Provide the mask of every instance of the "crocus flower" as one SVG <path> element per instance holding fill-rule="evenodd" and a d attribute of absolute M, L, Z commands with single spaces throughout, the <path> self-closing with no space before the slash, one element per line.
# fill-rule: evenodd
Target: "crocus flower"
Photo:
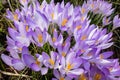
<path fill-rule="evenodd" d="M 17 8 L 13 14 L 8 8 L 7 10 L 6 13 L 7 11 L 7 16 L 6 17 L 11 20 L 16 22 L 17 21 L 20 19 L 20 12 Z"/>
<path fill-rule="evenodd" d="M 36 59 L 31 55 L 30 54 L 28 51 L 27 47 L 23 52 L 23 55 L 22 53 L 24 63 L 30 68 L 35 71 L 41 71 L 42 76 L 43 75 L 47 73 L 48 69 L 49 68 L 43 67 L 43 59 L 42 55 L 38 54 L 36 54 Z"/>
<path fill-rule="evenodd" d="M 43 62 L 46 67 L 57 69 L 59 66 L 59 60 L 58 53 L 51 51 L 50 54 L 50 56 L 44 52 L 43 51 L 42 55 L 44 59 L 44 61 Z"/>
<path fill-rule="evenodd" d="M 58 45 L 58 47 L 57 48 L 60 55 L 65 57 L 66 55 L 67 54 L 68 54 L 70 46 L 70 42 L 71 38 L 69 37 L 61 44 L 63 45 Z"/>
<path fill-rule="evenodd" d="M 39 29 L 41 28 L 36 27 L 38 28 L 35 28 L 35 32 L 33 32 L 32 36 L 33 34 L 32 38 L 33 36 L 33 43 L 34 43 L 38 46 L 42 47 L 48 40 L 48 36 L 49 36 L 47 32 L 46 31 L 45 29 L 43 32 Z"/>
<path fill-rule="evenodd" d="M 53 72 L 53 73 L 56 78 L 52 78 L 52 80 L 71 80 L 71 78 L 66 76 L 64 76 L 66 75 L 59 72 L 59 71 L 55 69 Z"/>
<path fill-rule="evenodd" d="M 107 76 L 106 78 L 107 74 L 104 74 L 104 72 L 103 72 L 95 66 L 92 66 L 90 70 L 90 75 L 89 80 L 107 80 Z M 105 72 L 107 73 L 107 71 Z M 104 71 L 105 71 L 105 70 L 104 69 Z"/>
<path fill-rule="evenodd" d="M 82 64 L 82 60 L 79 58 L 74 57 L 76 56 L 74 52 L 70 52 L 70 53 L 65 56 L 67 57 L 62 57 L 61 60 L 61 64 L 59 70 L 62 74 L 66 74 L 68 77 L 73 78 L 78 75 L 82 74 L 84 71 L 81 67 L 80 69 L 80 65 Z"/>
<path fill-rule="evenodd" d="M 113 20 L 113 29 L 115 29 L 119 27 L 120 27 L 120 22 L 119 15 L 116 15 Z"/>
<path fill-rule="evenodd" d="M 105 26 L 111 23 L 110 18 L 104 17 L 102 21 L 103 25 L 104 26 Z"/>
<path fill-rule="evenodd" d="M 26 19 L 26 23 L 27 21 L 29 25 L 32 29 L 33 30 L 37 27 L 38 27 L 42 30 L 40 31 L 48 30 L 48 25 L 49 27 L 48 23 L 49 24 L 48 20 L 45 15 L 41 12 L 40 11 L 36 11 L 32 14 L 35 16 L 31 17 L 31 15 L 28 15 Z M 41 27 L 41 25 L 42 25 L 42 26 Z"/>
<path fill-rule="evenodd" d="M 63 38 L 62 34 L 57 35 L 59 34 L 58 33 L 56 29 L 54 29 L 53 36 L 54 37 L 50 37 L 49 40 L 50 45 L 51 45 L 55 48 L 57 48 L 57 46 L 62 44 L 63 40 Z"/>
<path fill-rule="evenodd" d="M 73 23 L 73 15 L 72 17 L 73 13 L 73 5 L 69 5 L 69 4 L 70 3 L 66 4 L 65 8 L 58 20 L 58 22 L 57 22 L 60 27 L 60 30 L 65 31 L 66 31 L 70 28 L 68 27 L 71 27 Z"/>
<path fill-rule="evenodd" d="M 23 60 L 22 59 L 21 57 L 20 59 L 19 53 L 17 53 L 11 50 L 10 53 L 11 56 L 10 56 L 3 54 L 1 56 L 2 60 L 8 65 L 13 67 L 17 70 L 19 71 L 24 69 L 26 65 L 25 65 Z M 23 50 L 22 48 L 22 51 L 25 50 L 25 46 Z"/>
<path fill-rule="evenodd" d="M 114 59 L 116 60 L 113 60 L 115 64 L 111 66 L 108 67 L 109 72 L 110 70 L 110 75 L 108 76 L 112 79 L 110 80 L 118 80 L 116 79 L 120 80 L 118 79 L 119 78 L 120 78 L 119 75 L 120 77 L 120 69 L 118 59 Z M 116 75 L 117 76 L 119 77 L 117 78 Z"/>
<path fill-rule="evenodd" d="M 16 29 L 8 28 L 9 34 L 12 39 L 17 42 L 18 45 L 27 46 L 31 45 L 30 44 L 30 38 L 29 40 L 30 37 L 28 35 L 24 25 L 22 22 L 19 22 L 15 23 L 16 27 L 18 30 L 19 31 L 14 30 Z M 20 26 L 20 24 L 21 24 L 21 25 Z"/>
<path fill-rule="evenodd" d="M 81 14 L 83 15 L 87 15 L 88 11 L 89 13 L 89 8 L 85 2 L 84 2 L 81 8 L 80 9 Z"/>
<path fill-rule="evenodd" d="M 60 8 L 62 8 L 60 4 L 58 2 L 55 6 L 54 2 L 51 2 L 49 6 L 48 4 L 45 8 L 45 13 L 50 22 L 54 23 L 58 22 L 59 17 L 61 16 L 62 12 L 63 9 Z M 46 13 L 50 12 L 49 13 L 49 14 Z"/>
<path fill-rule="evenodd" d="M 98 13 L 104 15 L 102 16 L 107 16 L 111 15 L 114 10 L 113 8 L 112 10 L 112 4 L 108 3 L 109 2 L 99 0 L 95 1 L 94 0 L 89 0 L 87 3 L 88 6 L 91 12 L 92 10 L 96 15 Z"/>

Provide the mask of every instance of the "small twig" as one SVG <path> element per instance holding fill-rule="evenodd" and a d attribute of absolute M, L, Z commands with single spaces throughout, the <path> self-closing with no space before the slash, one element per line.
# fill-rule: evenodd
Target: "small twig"
<path fill-rule="evenodd" d="M 32 76 L 30 76 L 22 74 L 16 74 L 8 72 L 2 71 L 0 69 L 0 73 L 5 74 L 3 75 L 15 76 L 19 76 L 28 78 L 32 78 Z"/>
<path fill-rule="evenodd" d="M 14 74 L 18 74 L 16 70 L 11 66 L 9 67 L 16 73 Z"/>

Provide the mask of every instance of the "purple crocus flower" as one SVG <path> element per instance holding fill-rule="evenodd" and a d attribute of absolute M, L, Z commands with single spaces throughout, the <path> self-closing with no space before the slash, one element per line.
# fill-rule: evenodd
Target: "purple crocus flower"
<path fill-rule="evenodd" d="M 22 61 L 22 60 L 18 58 L 19 59 L 15 58 L 14 58 L 4 54 L 2 54 L 1 57 L 4 62 L 9 66 L 11 66 L 15 68 L 15 69 L 19 71 L 24 69 L 25 67 L 25 65 Z"/>
<path fill-rule="evenodd" d="M 62 44 L 63 40 L 63 38 L 62 34 L 57 35 L 59 34 L 58 33 L 56 29 L 54 29 L 53 36 L 54 37 L 49 37 L 49 41 L 50 45 L 51 45 L 55 48 L 57 48 L 57 46 Z"/>
<path fill-rule="evenodd" d="M 48 36 L 49 36 L 47 32 L 46 31 L 45 29 L 43 32 L 37 27 L 36 29 L 35 27 L 35 32 L 33 32 L 32 36 L 33 34 L 32 38 L 33 36 L 33 43 L 34 43 L 39 46 L 42 47 L 48 40 Z"/>
<path fill-rule="evenodd" d="M 90 73 L 89 72 L 90 76 L 89 74 L 89 80 L 107 80 L 107 76 L 106 78 L 107 74 L 104 73 L 108 73 L 104 68 L 104 72 L 103 72 L 95 66 L 91 66 Z"/>
<path fill-rule="evenodd" d="M 59 71 L 55 69 L 53 72 L 53 73 L 56 78 L 52 78 L 52 80 L 71 80 L 71 78 L 66 76 L 64 76 L 66 75 L 59 72 Z"/>
<path fill-rule="evenodd" d="M 80 6 L 80 11 L 82 15 L 87 15 L 87 14 L 89 11 L 89 7 L 88 7 L 86 2 L 84 2 L 82 6 L 81 8 Z"/>
<path fill-rule="evenodd" d="M 81 67 L 80 69 L 80 64 L 81 66 L 82 62 L 81 58 L 77 58 L 74 52 L 70 52 L 70 53 L 65 56 L 67 57 L 62 57 L 61 60 L 61 64 L 59 70 L 62 74 L 66 74 L 68 77 L 73 78 L 83 73 L 84 71 Z"/>
<path fill-rule="evenodd" d="M 108 3 L 109 2 L 99 0 L 95 1 L 94 0 L 89 0 L 87 3 L 88 6 L 91 12 L 92 10 L 96 15 L 98 13 L 104 15 L 102 16 L 107 16 L 111 15 L 114 10 L 113 8 L 112 10 L 112 4 Z"/>
<path fill-rule="evenodd" d="M 17 8 L 13 14 L 8 8 L 7 10 L 6 13 L 7 11 L 7 16 L 6 17 L 11 20 L 16 22 L 17 21 L 20 19 L 20 12 Z"/>
<path fill-rule="evenodd" d="M 113 8 L 112 10 L 112 4 L 105 1 L 98 0 L 97 2 L 99 5 L 99 13 L 101 13 L 106 16 L 107 16 L 111 15 L 114 10 Z"/>
<path fill-rule="evenodd" d="M 62 9 L 60 4 L 58 2 L 55 6 L 54 2 L 51 2 L 49 6 L 48 4 L 45 8 L 45 13 L 50 22 L 56 23 L 57 21 L 58 23 L 58 20 L 61 15 L 63 9 Z M 51 14 L 46 14 L 49 12 Z"/>
<path fill-rule="evenodd" d="M 119 27 L 120 27 L 120 22 L 119 15 L 116 15 L 113 20 L 113 29 L 115 29 Z"/>
<path fill-rule="evenodd" d="M 43 52 L 42 54 L 44 61 L 43 62 L 45 66 L 50 68 L 57 69 L 59 66 L 59 58 L 57 54 L 58 54 L 58 53 L 51 51 L 50 53 L 50 57 L 47 53 Z"/>
<path fill-rule="evenodd" d="M 105 49 L 109 47 L 114 43 L 110 41 L 113 39 L 111 39 L 112 33 L 105 34 L 107 33 L 106 29 L 102 29 L 104 30 L 96 28 L 95 29 L 95 25 L 91 25 L 91 27 L 89 27 L 84 30 L 79 34 L 77 35 L 78 34 L 74 34 L 76 42 L 80 42 L 78 41 L 82 42 L 81 41 L 86 43 L 83 43 L 88 45 L 91 46 L 91 45 L 95 47 L 93 48 L 98 48 Z"/>
<path fill-rule="evenodd" d="M 16 45 L 21 45 L 21 47 L 24 46 L 29 46 L 30 44 L 30 37 L 25 28 L 24 24 L 21 22 L 16 22 L 15 24 L 17 29 L 19 30 L 17 32 L 15 29 L 9 28 L 8 29 L 10 37 L 15 41 L 16 41 Z"/>
<path fill-rule="evenodd" d="M 104 26 L 105 26 L 111 23 L 110 18 L 111 17 L 108 18 L 105 16 L 102 21 L 103 25 Z"/>
<path fill-rule="evenodd" d="M 42 55 L 38 54 L 36 54 L 36 59 L 31 55 L 30 54 L 28 51 L 27 47 L 26 50 L 24 50 L 22 54 L 23 54 L 22 57 L 23 55 L 23 60 L 28 67 L 35 71 L 41 71 L 42 76 L 43 75 L 47 73 L 48 69 L 49 68 L 43 67 L 43 59 Z"/>
<path fill-rule="evenodd" d="M 58 45 L 57 49 L 58 49 L 59 54 L 64 57 L 67 55 L 65 54 L 68 54 L 70 47 L 70 42 L 71 38 L 69 37 L 61 44 L 63 45 Z"/>
<path fill-rule="evenodd" d="M 118 59 L 114 59 L 116 60 L 113 60 L 115 64 L 111 66 L 108 67 L 109 71 L 110 71 L 110 75 L 107 76 L 109 76 L 111 80 L 119 80 L 120 78 L 120 69 Z M 116 76 L 117 76 L 117 77 L 116 78 Z"/>
<path fill-rule="evenodd" d="M 62 31 L 66 31 L 72 26 L 73 22 L 73 15 L 72 17 L 73 13 L 73 5 L 71 5 L 68 3 L 67 3 L 64 10 L 58 20 L 58 22 L 57 22 L 60 27 L 61 32 Z"/>
<path fill-rule="evenodd" d="M 23 60 L 21 60 L 23 59 L 19 57 L 19 54 L 11 50 L 10 52 L 10 56 L 3 54 L 1 56 L 2 60 L 8 65 L 13 67 L 17 70 L 19 71 L 24 69 L 26 65 L 25 65 Z M 24 49 L 21 50 L 23 51 L 27 48 L 23 47 Z"/>
<path fill-rule="evenodd" d="M 26 21 L 28 24 L 32 29 L 33 30 L 37 27 L 38 27 L 42 30 L 40 31 L 48 30 L 48 25 L 49 27 L 48 23 L 49 24 L 48 20 L 45 15 L 41 12 L 40 11 L 36 11 L 33 13 L 33 17 L 30 16 L 32 15 L 28 15 L 26 18 Z M 41 27 L 41 25 L 42 25 L 42 26 Z"/>

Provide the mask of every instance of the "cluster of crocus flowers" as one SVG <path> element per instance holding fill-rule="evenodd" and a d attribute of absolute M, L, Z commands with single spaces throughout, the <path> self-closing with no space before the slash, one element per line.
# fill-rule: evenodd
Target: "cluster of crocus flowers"
<path fill-rule="evenodd" d="M 103 25 L 107 25 L 110 19 L 109 18 L 106 22 L 107 17 L 111 14 L 113 10 L 111 4 L 107 2 L 98 0 L 97 1 L 93 1 L 91 0 L 86 3 L 84 3 L 82 7 L 80 6 L 74 7 L 72 4 L 68 3 L 65 4 L 64 2 L 55 4 L 53 0 L 48 4 L 45 0 L 40 5 L 38 1 L 36 0 L 30 2 L 30 0 L 20 0 L 21 5 L 21 10 L 17 9 L 13 14 L 10 10 L 7 10 L 7 18 L 9 18 L 12 22 L 13 20 L 14 28 L 8 28 L 7 43 L 8 44 L 7 49 L 10 53 L 10 55 L 8 55 L 2 54 L 1 57 L 4 62 L 8 65 L 13 67 L 18 71 L 22 70 L 26 67 L 27 67 L 35 71 L 39 71 L 42 75 L 48 74 L 48 70 L 53 70 L 54 78 L 51 79 L 56 80 L 73 80 L 71 79 L 80 80 L 118 80 L 120 76 L 120 69 L 118 59 L 110 59 L 113 53 L 112 51 L 102 52 L 101 51 L 101 50 L 106 49 L 113 45 L 112 38 L 112 32 L 108 33 L 107 29 L 99 28 L 95 25 L 94 24 L 90 24 L 91 20 L 89 20 L 88 16 L 88 12 L 91 11 L 96 14 L 96 13 L 103 14 L 104 18 L 103 21 Z M 113 23 L 115 27 L 119 27 L 120 26 L 119 22 L 120 20 L 118 16 L 115 16 Z M 44 49 L 44 45 L 48 45 L 49 46 L 49 50 L 50 51 L 46 52 L 43 50 L 40 54 L 38 48 Z M 30 47 L 34 47 L 35 51 L 31 51 Z"/>

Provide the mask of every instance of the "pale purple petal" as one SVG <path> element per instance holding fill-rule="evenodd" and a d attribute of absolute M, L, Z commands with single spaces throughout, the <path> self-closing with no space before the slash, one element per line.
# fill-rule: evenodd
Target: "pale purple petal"
<path fill-rule="evenodd" d="M 12 66 L 12 61 L 11 63 L 12 59 L 12 58 L 4 54 L 1 54 L 1 57 L 2 59 L 7 65 Z"/>
<path fill-rule="evenodd" d="M 24 63 L 22 61 L 18 59 L 13 59 L 12 62 L 13 66 L 16 70 L 20 70 L 19 71 L 24 69 L 25 67 Z"/>
<path fill-rule="evenodd" d="M 31 69 L 35 71 L 40 71 L 40 69 L 39 65 L 38 65 L 34 63 L 33 62 L 30 66 Z"/>
<path fill-rule="evenodd" d="M 43 75 L 47 74 L 48 70 L 48 68 L 41 68 L 41 74 Z"/>

